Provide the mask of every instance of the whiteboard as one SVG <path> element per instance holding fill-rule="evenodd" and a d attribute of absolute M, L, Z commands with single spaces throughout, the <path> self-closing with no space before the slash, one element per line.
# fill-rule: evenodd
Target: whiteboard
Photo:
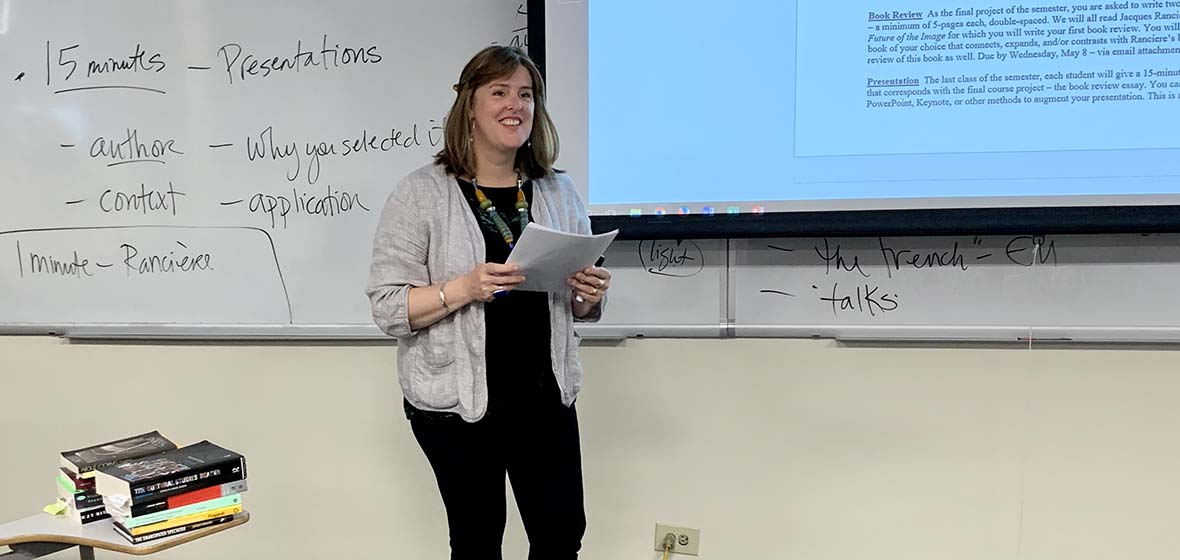
<path fill-rule="evenodd" d="M 349 1 L 275 0 L 194 2 L 138 0 L 119 2 L 5 0 L 0 6 L 0 163 L 5 175 L 0 190 L 0 325 L 162 324 L 185 325 L 355 326 L 354 333 L 375 331 L 364 291 L 373 232 L 386 196 L 400 176 L 428 162 L 439 149 L 443 122 L 461 66 L 479 49 L 490 44 L 525 44 L 527 15 L 519 0 Z"/>
<path fill-rule="evenodd" d="M 39 333 L 65 325 L 70 335 L 147 335 L 164 332 L 177 336 L 379 337 L 363 294 L 377 212 L 397 179 L 432 159 L 460 67 L 486 44 L 527 44 L 524 2 L 499 0 L 377 1 L 134 1 L 117 2 L 6 0 L 0 3 L 0 198 L 0 330 Z M 1169 235 L 1019 237 L 618 241 L 608 252 L 606 265 L 616 276 L 603 322 L 578 327 L 583 336 L 804 336 L 997 339 L 1023 336 L 1116 340 L 1180 340 L 1180 293 L 1169 285 L 1180 271 L 1180 237 Z M 582 133 L 573 117 L 566 128 L 574 150 L 558 165 L 581 174 Z M 554 107 L 584 105 L 576 91 L 555 92 Z"/>
<path fill-rule="evenodd" d="M 817 336 L 853 339 L 955 339 L 1006 340 L 1019 339 L 1066 340 L 1180 340 L 1180 292 L 1173 287 L 1180 272 L 1180 235 L 1148 235 L 992 236 L 982 237 L 769 239 L 736 241 L 733 276 L 735 333 L 740 336 Z"/>
<path fill-rule="evenodd" d="M 603 318 L 597 324 L 577 324 L 579 332 L 588 337 L 722 337 L 728 324 L 728 244 L 726 240 L 664 240 L 620 241 L 616 240 L 607 251 L 605 265 L 612 273 L 612 286 Z"/>

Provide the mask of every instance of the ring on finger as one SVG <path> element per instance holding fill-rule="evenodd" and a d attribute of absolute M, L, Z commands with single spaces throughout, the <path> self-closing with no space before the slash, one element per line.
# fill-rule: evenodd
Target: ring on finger
<path fill-rule="evenodd" d="M 605 284 L 605 280 L 603 279 L 599 279 L 598 282 L 597 286 L 600 288 L 602 288 Z"/>

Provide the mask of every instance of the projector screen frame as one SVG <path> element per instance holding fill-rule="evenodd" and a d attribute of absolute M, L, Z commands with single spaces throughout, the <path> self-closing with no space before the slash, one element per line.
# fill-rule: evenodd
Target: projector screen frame
<path fill-rule="evenodd" d="M 1129 205 L 1090 205 L 978 207 L 953 207 L 865 210 L 820 210 L 702 215 L 591 215 L 592 229 L 597 233 L 619 229 L 618 239 L 631 240 L 656 239 L 722 239 L 796 237 L 826 237 L 976 235 L 1034 234 L 1039 235 L 1094 234 L 1144 234 L 1180 232 L 1180 204 Z M 546 17 L 545 0 L 527 0 L 528 31 L 527 52 L 546 76 Z"/>
<path fill-rule="evenodd" d="M 760 214 L 679 215 L 611 216 L 591 215 L 591 222 L 595 234 L 619 229 L 618 239 L 633 240 L 656 239 L 738 239 L 742 238 L 809 237 L 929 236 L 1030 234 L 1039 235 L 1102 234 L 1144 234 L 1180 232 L 1180 205 L 1143 206 L 970 208 L 840 211 L 781 212 Z"/>

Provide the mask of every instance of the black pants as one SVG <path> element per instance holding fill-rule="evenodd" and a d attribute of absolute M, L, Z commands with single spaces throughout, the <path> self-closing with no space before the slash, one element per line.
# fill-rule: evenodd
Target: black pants
<path fill-rule="evenodd" d="M 412 430 L 434 471 L 448 518 L 452 560 L 500 560 L 506 517 L 505 474 L 510 481 L 530 544 L 529 560 L 557 560 L 576 559 L 586 527 L 583 497 L 579 435 L 575 408 L 562 406 L 554 384 L 538 389 L 542 396 L 493 400 L 484 418 L 471 424 L 454 415 L 441 415 L 408 411 Z"/>

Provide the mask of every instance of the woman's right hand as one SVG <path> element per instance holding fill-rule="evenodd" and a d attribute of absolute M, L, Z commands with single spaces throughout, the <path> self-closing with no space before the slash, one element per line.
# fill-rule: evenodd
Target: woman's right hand
<path fill-rule="evenodd" d="M 484 263 L 476 266 L 471 272 L 461 278 L 465 292 L 473 300 L 488 302 L 494 300 L 494 293 L 501 290 L 512 290 L 525 280 L 524 276 L 519 273 L 519 266 L 515 264 Z"/>

